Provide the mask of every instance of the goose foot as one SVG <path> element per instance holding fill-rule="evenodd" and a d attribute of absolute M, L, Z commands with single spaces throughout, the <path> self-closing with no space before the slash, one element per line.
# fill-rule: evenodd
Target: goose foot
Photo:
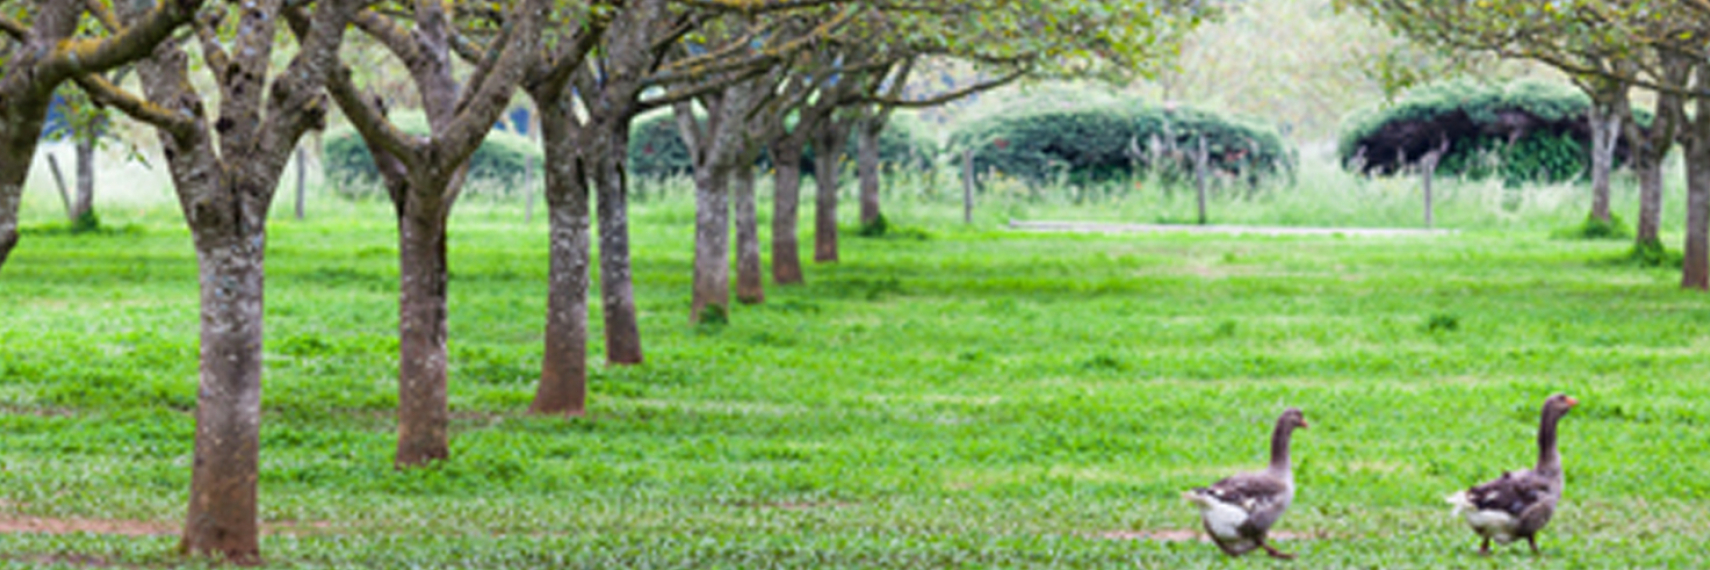
<path fill-rule="evenodd" d="M 1541 552 L 1536 542 L 1534 537 L 1528 535 L 1527 540 L 1535 556 L 1542 556 Z"/>
<path fill-rule="evenodd" d="M 1297 557 L 1293 554 L 1281 552 L 1277 550 L 1269 545 L 1261 542 L 1260 545 L 1266 552 L 1270 556 L 1278 559 L 1291 560 Z"/>

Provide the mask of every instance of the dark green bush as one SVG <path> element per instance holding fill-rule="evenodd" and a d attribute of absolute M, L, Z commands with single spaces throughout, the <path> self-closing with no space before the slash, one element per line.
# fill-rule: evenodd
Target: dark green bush
<path fill-rule="evenodd" d="M 629 171 L 636 176 L 656 177 L 688 174 L 693 170 L 686 145 L 682 141 L 674 114 L 670 112 L 655 112 L 639 118 L 632 125 L 629 144 Z M 901 114 L 893 114 L 889 124 L 879 137 L 881 166 L 890 168 L 906 165 L 929 166 L 938 153 L 936 144 L 911 118 Z M 815 153 L 810 146 L 804 154 L 801 165 L 804 173 L 811 173 Z M 844 150 L 844 156 L 852 160 L 857 150 L 855 137 L 851 136 Z M 768 165 L 770 160 L 763 156 L 759 164 Z"/>
<path fill-rule="evenodd" d="M 1114 180 L 1149 172 L 1173 177 L 1192 172 L 1192 154 L 1201 135 L 1206 139 L 1213 169 L 1255 177 L 1279 173 L 1289 168 L 1289 158 L 1279 135 L 1272 129 L 1210 111 L 1192 108 L 1168 108 L 1131 101 L 1061 108 L 1054 100 L 1039 100 L 1037 104 L 1011 107 L 1018 110 L 997 114 L 970 122 L 951 134 L 950 146 L 974 149 L 975 170 L 982 172 L 994 171 L 1040 184 L 1060 179 L 1077 184 Z"/>
<path fill-rule="evenodd" d="M 521 180 L 525 175 L 528 159 L 532 157 L 538 169 L 541 164 L 542 152 L 537 144 L 522 136 L 506 131 L 493 130 L 471 158 L 468 177 L 470 181 L 490 181 L 508 184 Z M 378 183 L 378 172 L 363 140 L 353 128 L 345 127 L 330 131 L 324 141 L 324 172 L 342 195 L 351 196 L 361 193 L 360 186 Z M 414 134 L 425 134 L 429 131 L 425 116 L 418 112 L 400 112 L 393 115 L 394 122 L 405 131 Z"/>
<path fill-rule="evenodd" d="M 1582 91 L 1565 84 L 1526 80 L 1500 86 L 1459 80 L 1414 88 L 1392 103 L 1368 108 L 1349 116 L 1339 143 L 1339 156 L 1346 167 L 1370 174 L 1393 174 L 1417 165 L 1418 160 L 1446 140 L 1451 144 L 1439 164 L 1437 173 L 1479 179 L 1498 177 L 1512 185 L 1528 182 L 1562 182 L 1583 176 L 1588 170 L 1590 153 L 1589 98 Z M 1641 110 L 1636 116 L 1642 125 L 1648 125 L 1652 115 Z M 1617 147 L 1617 160 L 1625 158 L 1625 143 Z"/>

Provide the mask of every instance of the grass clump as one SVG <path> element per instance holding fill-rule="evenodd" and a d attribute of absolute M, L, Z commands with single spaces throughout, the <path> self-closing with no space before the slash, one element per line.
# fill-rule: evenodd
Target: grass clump
<path fill-rule="evenodd" d="M 1559 239 L 1612 240 L 1631 239 L 1633 234 L 1629 226 L 1619 216 L 1612 213 L 1608 221 L 1598 219 L 1594 216 L 1588 215 L 1584 221 L 1572 227 L 1555 231 L 1552 235 Z"/>

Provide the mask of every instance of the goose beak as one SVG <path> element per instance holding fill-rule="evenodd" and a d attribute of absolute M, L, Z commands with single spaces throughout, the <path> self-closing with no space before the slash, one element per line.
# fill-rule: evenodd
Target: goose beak
<path fill-rule="evenodd" d="M 1575 398 L 1571 397 L 1566 397 L 1566 403 L 1569 408 L 1571 408 L 1578 405 L 1580 401 Z"/>
<path fill-rule="evenodd" d="M 1309 427 L 1309 423 L 1305 420 L 1303 418 L 1300 422 L 1299 426 L 1301 429 L 1305 429 Z"/>

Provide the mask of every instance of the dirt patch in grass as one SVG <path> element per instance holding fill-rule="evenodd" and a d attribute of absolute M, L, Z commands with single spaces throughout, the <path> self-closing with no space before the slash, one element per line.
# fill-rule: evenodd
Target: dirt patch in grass
<path fill-rule="evenodd" d="M 131 536 L 144 536 L 174 534 L 178 532 L 178 526 L 157 522 L 145 521 L 84 519 L 65 519 L 0 515 L 0 534 L 65 534 L 86 533 Z"/>
<path fill-rule="evenodd" d="M 117 520 L 36 517 L 0 514 L 0 534 L 70 534 L 83 533 L 126 536 L 146 536 L 175 535 L 181 532 L 180 525 L 156 521 Z M 333 524 L 323 521 L 282 521 L 262 524 L 262 533 L 267 534 L 303 535 L 321 533 L 333 528 Z"/>

